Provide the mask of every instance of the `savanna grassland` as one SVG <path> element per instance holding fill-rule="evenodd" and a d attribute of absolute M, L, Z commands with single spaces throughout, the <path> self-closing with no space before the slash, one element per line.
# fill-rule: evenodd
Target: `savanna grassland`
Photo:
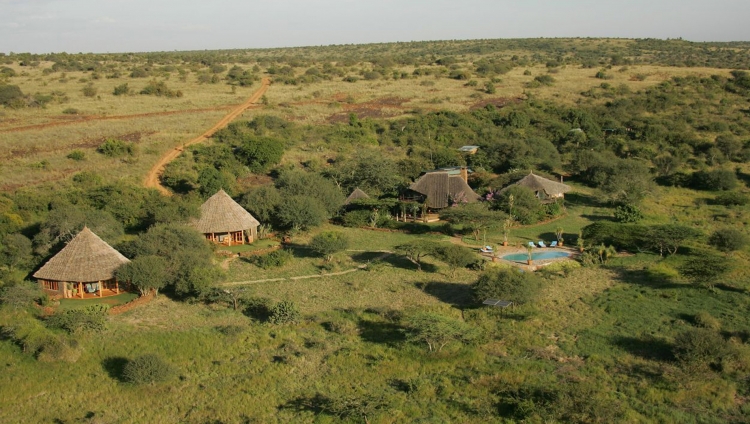
<path fill-rule="evenodd" d="M 742 423 L 750 413 L 750 254 L 747 228 L 750 221 L 750 43 L 692 43 L 680 40 L 540 39 L 447 41 L 254 50 L 118 54 L 0 55 L 0 359 L 0 422 L 120 423 L 151 422 L 239 423 L 256 422 L 577 422 Z M 98 300 L 51 300 L 36 288 L 31 275 L 85 225 L 133 261 L 127 271 L 141 291 L 160 290 L 157 298 L 120 315 L 107 315 L 109 307 L 133 300 L 134 293 Z M 215 249 L 187 224 L 199 214 L 198 205 L 222 188 L 263 223 L 254 245 Z M 470 166 L 469 184 L 485 200 L 431 212 L 442 220 L 425 223 L 426 206 L 399 197 L 423 171 L 450 166 Z M 141 186 L 144 176 L 164 154 L 195 138 L 256 92 L 263 77 L 273 82 L 259 102 L 204 143 L 186 148 L 159 178 L 171 197 Z M 563 242 L 573 258 L 521 273 L 509 262 L 477 254 L 487 244 L 504 254 L 540 240 Z M 496 192 L 531 172 L 571 185 L 564 201 L 541 204 L 528 188 Z M 505 312 L 480 305 L 488 296 L 516 301 Z M 371 197 L 344 206 L 344 198 L 358 187 Z M 476 155 L 459 154 L 462 145 L 479 145 Z"/>

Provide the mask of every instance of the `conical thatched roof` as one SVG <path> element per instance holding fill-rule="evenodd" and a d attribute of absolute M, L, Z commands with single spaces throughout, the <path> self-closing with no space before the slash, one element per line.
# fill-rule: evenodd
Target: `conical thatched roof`
<path fill-rule="evenodd" d="M 347 205 L 351 202 L 358 199 L 369 199 L 369 197 L 367 194 L 357 187 L 352 192 L 346 199 L 344 203 L 346 205 Z"/>
<path fill-rule="evenodd" d="M 223 233 L 237 231 L 242 231 L 259 226 L 260 224 L 252 215 L 230 197 L 224 190 L 221 190 L 211 197 L 200 207 L 201 215 L 200 219 L 193 221 L 192 225 L 199 231 L 204 234 L 213 233 Z"/>
<path fill-rule="evenodd" d="M 85 226 L 65 247 L 40 268 L 33 276 L 38 279 L 75 282 L 93 282 L 112 279 L 116 269 L 130 261 Z"/>
<path fill-rule="evenodd" d="M 427 198 L 428 207 L 437 209 L 444 208 L 449 206 L 449 199 L 453 199 L 462 198 L 469 202 L 477 201 L 481 197 L 476 194 L 460 175 L 451 175 L 445 171 L 435 171 L 426 173 L 412 184 L 408 188 L 423 195 Z"/>
<path fill-rule="evenodd" d="M 526 187 L 536 192 L 542 191 L 549 197 L 557 197 L 571 190 L 570 186 L 544 178 L 534 174 L 533 172 L 522 179 L 511 185 L 499 191 L 503 192 L 513 185 L 516 185 Z"/>

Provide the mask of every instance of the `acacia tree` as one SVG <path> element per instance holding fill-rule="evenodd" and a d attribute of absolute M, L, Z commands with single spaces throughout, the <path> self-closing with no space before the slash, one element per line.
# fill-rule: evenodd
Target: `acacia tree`
<path fill-rule="evenodd" d="M 455 342 L 468 343 L 476 339 L 479 335 L 479 331 L 475 328 L 464 322 L 435 313 L 427 312 L 422 312 L 404 318 L 401 322 L 404 328 L 404 332 L 408 341 L 427 344 L 429 352 L 440 352 L 449 342 Z"/>
<path fill-rule="evenodd" d="M 495 226 L 500 225 L 505 216 L 503 212 L 489 210 L 488 205 L 484 203 L 476 202 L 444 209 L 440 214 L 440 219 L 459 225 L 463 225 L 470 230 L 474 238 L 478 241 L 481 235 L 486 233 L 489 229 Z"/>
<path fill-rule="evenodd" d="M 678 270 L 682 276 L 688 279 L 697 285 L 701 285 L 710 290 L 713 290 L 716 283 L 729 271 L 730 263 L 729 259 L 723 256 L 706 252 L 703 254 L 692 257 L 681 266 Z"/>
<path fill-rule="evenodd" d="M 427 256 L 434 255 L 437 250 L 437 245 L 431 241 L 423 239 L 416 239 L 395 247 L 395 251 L 400 254 L 405 256 L 408 260 L 417 266 L 418 271 L 422 271 L 422 259 Z"/>
<path fill-rule="evenodd" d="M 675 254 L 679 248 L 686 240 L 700 236 L 701 232 L 691 227 L 677 224 L 666 224 L 664 225 L 658 225 L 650 227 L 648 231 L 649 235 L 648 239 L 654 248 L 659 251 L 661 257 L 665 251 L 671 255 Z"/>

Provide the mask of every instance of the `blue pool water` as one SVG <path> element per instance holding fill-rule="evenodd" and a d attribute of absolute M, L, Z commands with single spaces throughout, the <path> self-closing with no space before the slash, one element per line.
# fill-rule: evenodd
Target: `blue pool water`
<path fill-rule="evenodd" d="M 570 254 L 569 252 L 559 251 L 547 251 L 543 252 L 532 252 L 532 259 L 535 260 L 552 259 L 564 257 L 568 257 Z M 511 261 L 522 262 L 526 262 L 529 256 L 525 253 L 517 253 L 503 256 L 503 259 Z"/>

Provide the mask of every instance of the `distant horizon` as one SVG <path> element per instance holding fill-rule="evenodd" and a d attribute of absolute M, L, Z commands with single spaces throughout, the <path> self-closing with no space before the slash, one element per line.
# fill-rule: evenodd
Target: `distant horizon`
<path fill-rule="evenodd" d="M 344 43 L 278 46 L 252 47 L 212 48 L 191 49 L 128 51 L 50 51 L 40 52 L 18 51 L 0 51 L 0 54 L 13 55 L 23 54 L 42 55 L 67 54 L 136 54 L 159 53 L 169 53 L 215 51 L 258 50 L 320 48 L 344 46 L 362 46 L 384 44 L 415 43 L 446 42 L 455 41 L 459 42 L 505 40 L 532 40 L 536 39 L 563 40 L 643 40 L 653 39 L 663 41 L 683 41 L 698 44 L 717 44 L 750 43 L 750 40 L 708 41 L 701 41 L 689 40 L 681 37 L 667 38 L 643 37 L 604 37 L 560 36 L 562 37 L 514 37 L 492 38 L 446 39 L 412 40 L 406 41 L 377 41 L 357 43 Z"/>
<path fill-rule="evenodd" d="M 745 22 L 750 13 L 750 2 L 743 0 L 632 0 L 626 3 L 618 0 L 528 0 L 522 3 L 510 0 L 465 0 L 460 3 L 448 0 L 381 0 L 377 2 L 350 0 L 281 0 L 274 2 L 215 0 L 211 3 L 195 0 L 132 0 L 128 2 L 107 2 L 91 0 L 0 0 L 0 52 L 46 54 L 54 52 L 120 53 L 281 48 L 373 44 L 420 41 L 551 38 L 680 39 L 697 43 L 750 41 L 750 26 Z"/>

